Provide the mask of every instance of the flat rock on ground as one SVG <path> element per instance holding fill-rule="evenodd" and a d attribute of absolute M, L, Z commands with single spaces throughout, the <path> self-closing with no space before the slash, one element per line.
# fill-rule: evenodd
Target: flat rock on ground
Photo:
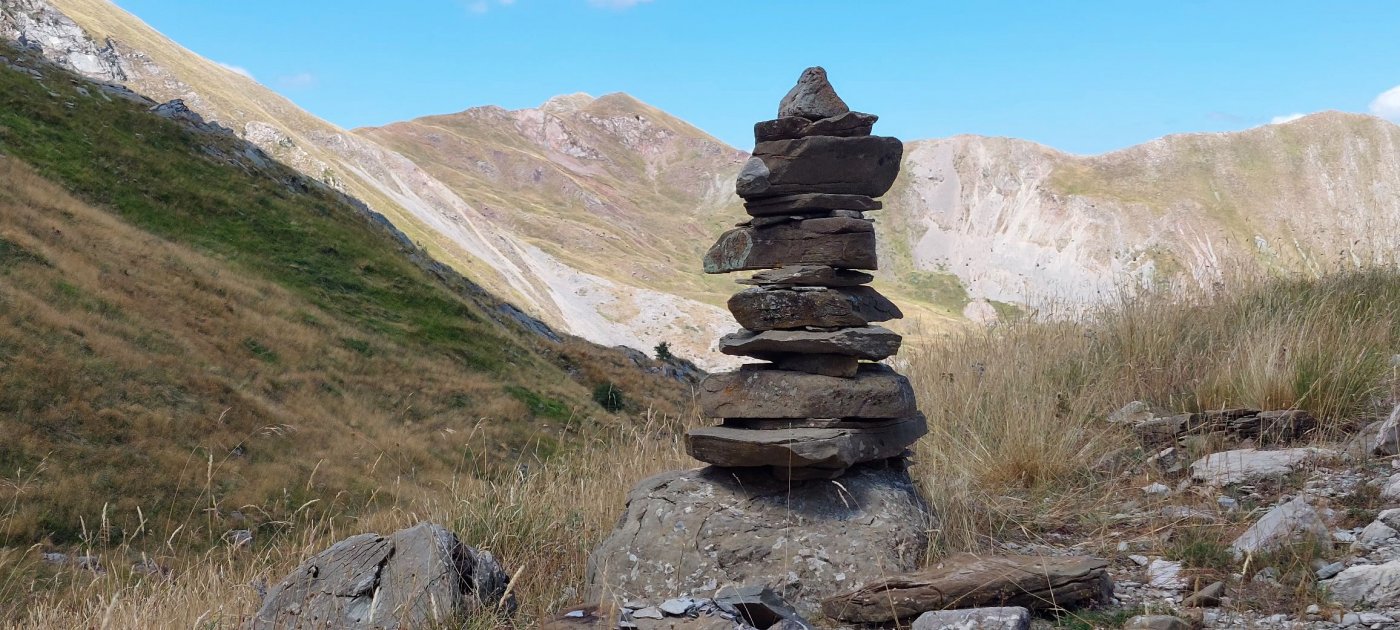
<path fill-rule="evenodd" d="M 496 605 L 505 595 L 509 578 L 490 553 L 463 545 L 453 533 L 437 525 L 425 523 L 387 535 L 362 534 L 341 541 L 306 561 L 269 591 L 260 610 L 247 626 L 250 630 L 306 628 L 336 628 L 385 630 L 422 627 L 439 620 L 467 616 L 478 610 Z M 506 603 L 509 610 L 514 610 L 513 598 Z"/>
<path fill-rule="evenodd" d="M 709 375 L 701 383 L 698 397 L 702 413 L 709 418 L 901 418 L 913 415 L 917 410 L 915 396 L 908 379 L 882 364 L 864 364 L 853 379 L 765 368 L 761 366 L 744 366 L 735 371 Z"/>
<path fill-rule="evenodd" d="M 1311 541 L 1325 548 L 1331 544 L 1331 532 L 1324 520 L 1304 497 L 1299 497 L 1274 508 L 1242 534 L 1232 544 L 1230 549 L 1239 555 L 1272 551 L 1293 543 Z"/>
<path fill-rule="evenodd" d="M 911 630 L 1027 630 L 1030 626 L 1031 620 L 1030 611 L 1022 607 L 989 607 L 982 608 L 936 611 L 928 612 L 919 616 L 911 626 Z"/>
<path fill-rule="evenodd" d="M 882 463 L 854 467 L 839 481 L 780 481 L 763 471 L 712 467 L 664 473 L 642 481 L 632 491 L 617 529 L 590 555 L 586 584 L 590 598 L 658 601 L 683 595 L 708 597 L 723 586 L 770 585 L 805 618 L 814 618 L 822 598 L 865 584 L 880 577 L 912 570 L 922 559 L 933 518 L 904 467 Z"/>
<path fill-rule="evenodd" d="M 763 270 L 795 265 L 818 265 L 846 269 L 874 270 L 878 267 L 875 235 L 872 224 L 866 220 L 836 217 L 787 222 L 767 227 L 740 227 L 725 232 L 707 252 L 703 262 L 705 272 L 710 274 L 749 270 Z"/>
<path fill-rule="evenodd" d="M 823 602 L 823 610 L 828 617 L 856 623 L 884 623 L 912 618 L 925 612 L 953 608 L 970 608 L 986 606 L 1020 606 L 1035 610 L 1044 610 L 1058 607 L 1071 610 L 1091 602 L 1106 601 L 1112 594 L 1112 582 L 1106 570 L 1108 561 L 1084 557 L 986 556 L 959 554 L 918 572 L 880 579 L 855 590 L 829 598 Z"/>
<path fill-rule="evenodd" d="M 1223 486 L 1253 482 L 1265 479 L 1282 477 L 1295 471 L 1307 462 L 1332 456 L 1334 452 L 1318 448 L 1305 447 L 1274 450 L 1241 449 L 1210 454 L 1190 464 L 1193 479 L 1212 486 Z"/>
<path fill-rule="evenodd" d="M 1400 559 L 1376 565 L 1359 565 L 1346 568 L 1333 578 L 1321 583 L 1334 601 L 1349 605 L 1368 604 L 1374 606 L 1394 607 L 1400 604 Z"/>

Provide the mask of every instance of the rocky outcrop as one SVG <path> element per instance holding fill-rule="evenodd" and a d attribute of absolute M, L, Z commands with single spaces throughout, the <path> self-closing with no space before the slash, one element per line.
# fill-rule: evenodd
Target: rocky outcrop
<path fill-rule="evenodd" d="M 22 46 L 40 51 L 47 60 L 91 78 L 112 83 L 125 81 L 128 77 L 121 57 L 117 52 L 115 43 L 109 38 L 100 43 L 93 41 L 79 25 L 44 0 L 4 0 L 0 5 L 0 39 L 14 41 Z"/>
<path fill-rule="evenodd" d="M 933 520 L 905 469 L 883 464 L 868 464 L 851 468 L 840 481 L 782 481 L 759 469 L 724 469 L 715 467 L 665 473 L 643 481 L 629 494 L 627 506 L 616 530 L 590 555 L 587 582 L 591 599 L 661 601 L 678 595 L 709 596 L 724 586 L 768 585 L 809 618 L 818 610 L 822 598 L 919 565 Z"/>
<path fill-rule="evenodd" d="M 437 525 L 425 523 L 389 535 L 363 534 L 345 539 L 306 561 L 269 591 L 259 611 L 246 627 L 250 630 L 333 628 L 387 630 L 422 627 L 451 619 L 464 618 L 488 609 L 509 614 L 516 605 L 508 589 L 509 578 L 491 554 L 462 544 L 453 533 Z"/>

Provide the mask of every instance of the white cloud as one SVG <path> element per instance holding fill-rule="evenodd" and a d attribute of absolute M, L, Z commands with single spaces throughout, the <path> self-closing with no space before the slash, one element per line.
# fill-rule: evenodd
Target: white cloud
<path fill-rule="evenodd" d="M 1304 117 L 1306 115 L 1302 113 L 1291 113 L 1291 114 L 1275 116 L 1270 120 L 1270 124 L 1282 124 L 1294 121 Z"/>
<path fill-rule="evenodd" d="M 1371 113 L 1379 117 L 1385 118 L 1393 121 L 1400 122 L 1400 86 L 1397 86 L 1384 92 L 1376 97 L 1371 103 L 1369 108 Z"/>
<path fill-rule="evenodd" d="M 304 72 L 296 74 L 280 77 L 277 82 L 283 88 L 296 90 L 299 89 L 307 89 L 317 86 L 318 80 L 314 74 L 308 72 Z"/>
<path fill-rule="evenodd" d="M 489 11 L 495 6 L 508 6 L 514 4 L 516 0 L 463 0 L 462 4 L 470 13 L 483 14 Z"/>
<path fill-rule="evenodd" d="M 589 4 L 595 7 L 618 10 L 627 9 L 653 0 L 588 0 Z"/>
<path fill-rule="evenodd" d="M 245 68 L 239 66 L 216 61 L 214 62 L 216 64 L 228 70 L 252 80 L 256 80 L 252 73 Z"/>

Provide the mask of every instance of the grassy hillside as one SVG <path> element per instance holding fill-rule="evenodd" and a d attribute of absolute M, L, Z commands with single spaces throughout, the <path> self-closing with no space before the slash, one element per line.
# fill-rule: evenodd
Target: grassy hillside
<path fill-rule="evenodd" d="M 30 546 L 174 554 L 207 549 L 230 529 L 253 529 L 257 546 L 275 548 L 294 519 L 312 519 L 322 527 L 344 527 L 421 502 L 468 478 L 493 479 L 572 448 L 577 436 L 651 412 L 675 414 L 688 404 L 688 387 L 618 352 L 571 339 L 551 343 L 501 314 L 498 303 L 459 278 L 430 275 L 404 246 L 348 201 L 255 154 L 235 138 L 195 132 L 48 67 L 43 81 L 0 67 L 0 433 L 0 544 L 16 549 Z M 20 604 L 11 588 L 48 573 L 29 565 L 18 574 L 0 570 L 0 611 Z M 624 406 L 617 414 L 597 406 L 593 390 L 610 384 L 622 391 Z"/>

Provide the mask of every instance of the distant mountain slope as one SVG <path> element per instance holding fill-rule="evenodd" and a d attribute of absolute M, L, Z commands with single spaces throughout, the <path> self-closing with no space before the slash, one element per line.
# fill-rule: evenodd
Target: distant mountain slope
<path fill-rule="evenodd" d="M 329 515 L 346 508 L 341 499 L 370 510 L 448 484 L 469 452 L 490 452 L 488 474 L 513 471 L 515 455 L 569 448 L 566 437 L 583 426 L 618 423 L 625 417 L 600 408 L 594 391 L 604 385 L 622 391 L 625 414 L 655 411 L 676 415 L 689 406 L 690 386 L 672 366 L 569 338 L 556 341 L 467 280 L 436 265 L 374 215 L 340 194 L 278 164 L 240 139 L 151 114 L 145 106 L 0 44 L 0 188 L 0 385 L 0 540 L 0 544 L 74 543 L 93 522 L 125 532 L 163 532 L 192 521 L 195 539 L 285 518 L 315 498 Z M 225 521 L 243 505 L 257 505 L 266 512 Z M 187 516 L 208 508 L 209 519 Z"/>
<path fill-rule="evenodd" d="M 698 339 L 715 339 L 727 325 L 720 309 L 651 289 L 625 273 L 592 274 L 577 269 L 538 247 L 533 239 L 516 235 L 488 209 L 471 204 L 405 157 L 317 118 L 254 81 L 186 50 L 106 0 L 0 0 L 0 36 L 39 46 L 49 59 L 93 77 L 122 83 L 158 101 L 181 98 L 194 110 L 231 128 L 281 162 L 366 202 L 434 255 L 497 294 L 556 327 L 600 343 L 649 349 L 660 341 L 669 341 L 680 356 L 702 357 L 709 344 Z M 705 328 L 701 337 L 681 333 Z M 716 355 L 711 361 L 728 361 Z"/>

